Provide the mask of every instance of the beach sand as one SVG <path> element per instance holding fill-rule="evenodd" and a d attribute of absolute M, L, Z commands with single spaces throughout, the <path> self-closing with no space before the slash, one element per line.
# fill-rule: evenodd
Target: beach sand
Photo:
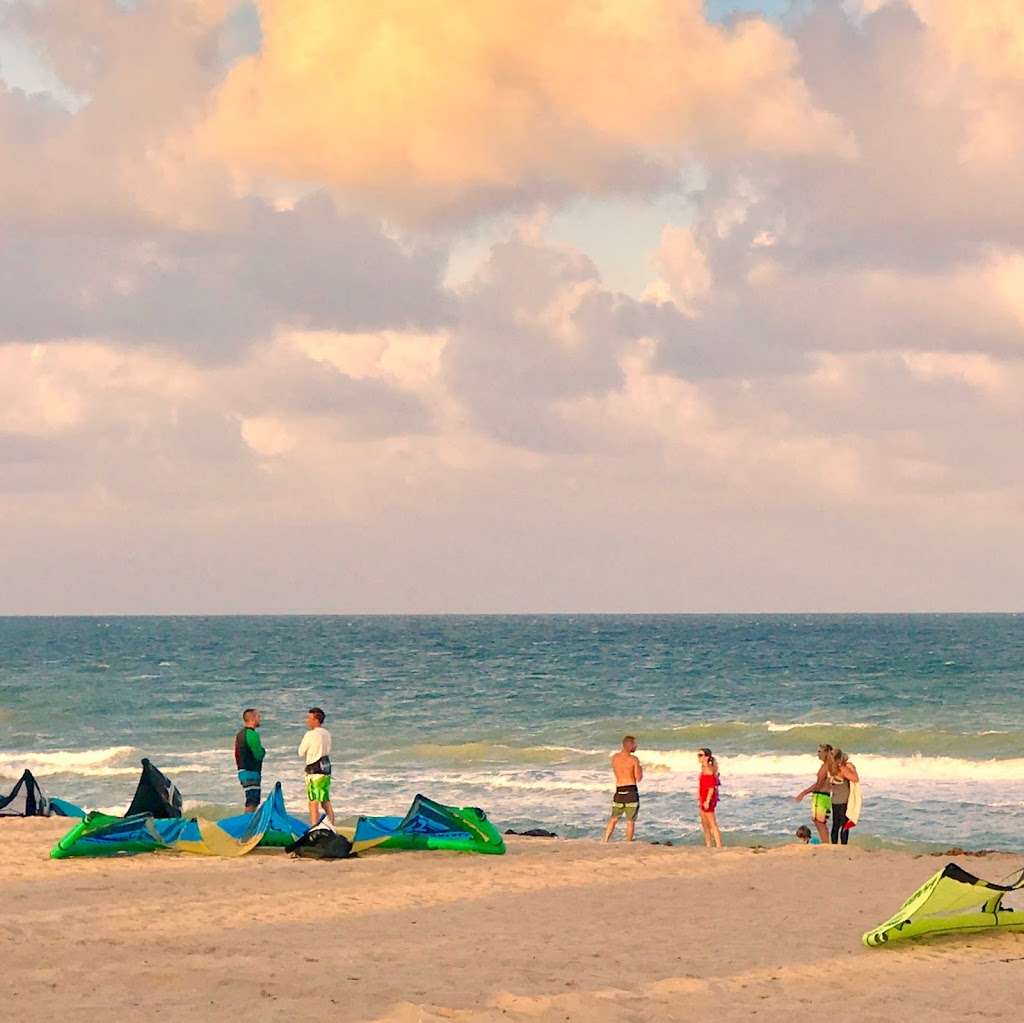
<path fill-rule="evenodd" d="M 864 949 L 859 935 L 889 916 L 922 881 L 946 862 L 942 857 L 836 848 L 704 849 L 512 838 L 504 858 L 447 853 L 384 853 L 341 862 L 296 861 L 276 850 L 227 861 L 166 853 L 108 860 L 51 861 L 47 851 L 69 824 L 58 820 L 2 820 L 0 824 L 0 958 L 4 979 L 0 1019 L 16 1021 L 93 1018 L 232 1021 L 316 1019 L 426 1023 L 437 1021 L 788 1020 L 820 1015 L 852 1020 L 1011 1018 L 1024 988 L 1024 934 L 1002 933 Z M 1017 857 L 1001 855 L 959 861 L 982 876 L 999 880 L 1021 864 Z"/>

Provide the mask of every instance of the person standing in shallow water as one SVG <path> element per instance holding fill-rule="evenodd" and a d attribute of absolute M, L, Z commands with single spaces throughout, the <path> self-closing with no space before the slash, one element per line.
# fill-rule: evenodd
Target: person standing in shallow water
<path fill-rule="evenodd" d="M 697 752 L 701 770 L 699 778 L 698 797 L 701 825 L 703 830 L 705 847 L 722 848 L 722 842 L 715 811 L 718 803 L 720 783 L 717 762 L 709 748 L 704 748 Z"/>
<path fill-rule="evenodd" d="M 621 750 L 612 756 L 611 761 L 616 787 L 613 797 L 611 813 L 604 834 L 603 841 L 608 842 L 614 832 L 620 817 L 626 817 L 626 841 L 634 841 L 635 825 L 639 808 L 639 795 L 638 786 L 643 776 L 642 766 L 635 754 L 637 743 L 635 737 L 628 735 L 623 738 Z"/>
<path fill-rule="evenodd" d="M 832 810 L 831 843 L 848 845 L 850 832 L 846 826 L 847 820 L 847 808 L 850 797 L 850 782 L 859 782 L 859 774 L 847 755 L 842 750 L 836 749 L 833 754 L 834 768 L 832 779 Z"/>
<path fill-rule="evenodd" d="M 239 781 L 243 790 L 245 811 L 251 813 L 257 809 L 261 801 L 261 775 L 265 752 L 257 730 L 261 723 L 261 713 L 253 708 L 247 708 L 242 712 L 243 728 L 235 735 L 234 754 Z"/>
<path fill-rule="evenodd" d="M 811 820 L 817 832 L 822 844 L 831 844 L 828 822 L 832 799 L 830 778 L 835 775 L 834 754 L 833 746 L 822 743 L 818 748 L 817 754 L 821 764 L 814 783 L 800 792 L 795 798 L 798 803 L 808 794 L 812 795 L 811 806 Z"/>

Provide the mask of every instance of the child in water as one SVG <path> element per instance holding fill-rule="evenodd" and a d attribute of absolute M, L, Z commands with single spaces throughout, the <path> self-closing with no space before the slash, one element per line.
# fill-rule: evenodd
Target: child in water
<path fill-rule="evenodd" d="M 719 797 L 720 782 L 717 763 L 710 749 L 704 748 L 697 753 L 701 769 L 699 780 L 698 797 L 701 825 L 704 833 L 704 846 L 722 848 L 722 840 L 715 813 Z"/>

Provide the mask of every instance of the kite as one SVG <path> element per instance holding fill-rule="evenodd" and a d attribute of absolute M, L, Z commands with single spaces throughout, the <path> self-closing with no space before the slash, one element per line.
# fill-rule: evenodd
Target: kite
<path fill-rule="evenodd" d="M 1002 905 L 1007 894 L 1024 888 L 1024 869 L 1014 875 L 1010 883 L 1004 885 L 982 880 L 954 863 L 950 863 L 921 886 L 888 921 L 862 935 L 863 945 L 875 947 L 898 940 L 942 933 L 972 933 L 994 929 L 1024 929 L 1024 913 Z"/>
<path fill-rule="evenodd" d="M 60 798 L 48 796 L 30 770 L 26 769 L 7 795 L 0 794 L 0 816 L 15 816 L 19 817 L 44 816 L 85 817 L 86 811 L 74 804 Z"/>

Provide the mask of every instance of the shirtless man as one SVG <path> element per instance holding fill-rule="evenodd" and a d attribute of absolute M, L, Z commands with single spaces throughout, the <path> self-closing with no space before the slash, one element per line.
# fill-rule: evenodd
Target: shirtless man
<path fill-rule="evenodd" d="M 635 737 L 626 735 L 623 739 L 621 751 L 612 756 L 611 761 L 616 784 L 611 813 L 605 832 L 603 842 L 609 842 L 620 817 L 626 817 L 626 841 L 634 841 L 635 824 L 639 808 L 639 798 L 638 785 L 644 775 L 639 761 L 635 754 L 637 743 Z"/>

